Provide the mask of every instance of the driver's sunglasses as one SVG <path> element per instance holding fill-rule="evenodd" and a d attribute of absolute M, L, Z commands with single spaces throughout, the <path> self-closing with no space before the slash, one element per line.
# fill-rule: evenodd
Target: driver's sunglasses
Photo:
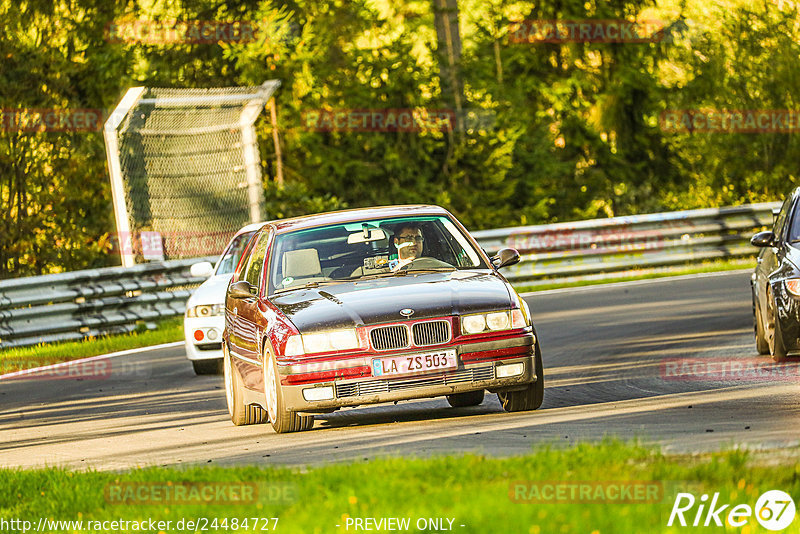
<path fill-rule="evenodd" d="M 410 235 L 406 235 L 408 236 L 398 236 L 398 240 L 401 242 L 414 242 L 421 243 L 424 241 L 424 237 L 420 236 Z"/>

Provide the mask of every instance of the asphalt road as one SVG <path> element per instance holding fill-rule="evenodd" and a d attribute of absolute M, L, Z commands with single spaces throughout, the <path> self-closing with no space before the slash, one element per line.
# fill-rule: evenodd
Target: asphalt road
<path fill-rule="evenodd" d="M 756 358 L 753 340 L 748 274 L 737 273 L 551 292 L 527 296 L 545 355 L 545 398 L 542 408 L 534 412 L 505 414 L 493 394 L 479 407 L 452 409 L 443 398 L 353 409 L 317 417 L 313 431 L 277 436 L 269 426 L 233 427 L 227 415 L 221 377 L 195 377 L 181 347 L 164 348 L 101 361 L 83 377 L 0 379 L 0 466 L 66 465 L 74 468 L 119 469 L 148 465 L 213 464 L 312 464 L 389 455 L 404 456 L 460 452 L 508 455 L 527 453 L 535 444 L 564 444 L 612 436 L 638 438 L 672 452 L 700 452 L 739 445 L 755 449 L 782 449 L 800 444 L 798 364 L 775 368 L 765 357 Z M 697 375 L 711 362 L 715 376 Z M 731 375 L 731 363 L 742 366 Z"/>

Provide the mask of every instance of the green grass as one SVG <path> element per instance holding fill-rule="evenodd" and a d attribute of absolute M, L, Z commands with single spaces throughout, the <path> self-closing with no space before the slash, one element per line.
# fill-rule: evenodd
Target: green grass
<path fill-rule="evenodd" d="M 642 274 L 635 274 L 611 278 L 548 283 L 546 279 L 535 285 L 523 282 L 514 285 L 515 289 L 521 293 L 573 287 L 578 287 L 661 278 L 685 275 L 698 274 L 755 268 L 756 263 L 753 258 L 742 259 L 722 260 L 711 261 L 684 267 L 678 266 L 667 269 L 659 268 L 649 271 L 643 270 Z"/>
<path fill-rule="evenodd" d="M 754 507 L 759 494 L 777 488 L 800 500 L 800 467 L 793 462 L 788 465 L 764 465 L 754 461 L 746 452 L 733 451 L 700 456 L 669 456 L 637 444 L 606 440 L 598 444 L 579 444 L 569 449 L 543 448 L 525 456 L 502 459 L 473 455 L 422 459 L 394 458 L 302 469 L 263 466 L 233 467 L 146 468 L 125 472 L 75 472 L 63 469 L 23 470 L 0 470 L 0 519 L 20 518 L 37 522 L 39 517 L 61 520 L 151 519 L 176 522 L 183 518 L 279 518 L 277 531 L 286 533 L 345 532 L 347 518 L 411 518 L 411 533 L 416 531 L 417 518 L 454 518 L 453 531 L 461 533 L 683 532 L 704 529 L 666 527 L 677 492 L 693 492 L 698 499 L 702 493 L 720 492 L 719 503 L 744 504 Z M 521 480 L 542 488 L 546 482 L 573 481 L 612 483 L 631 481 L 653 482 L 662 487 L 655 502 L 514 502 L 515 489 Z M 177 487 L 188 483 L 254 483 L 257 490 L 251 503 L 214 502 L 207 504 L 112 502 L 105 497 L 141 482 L 156 483 L 160 487 Z M 751 517 L 749 532 L 767 532 Z M 692 523 L 697 505 L 684 515 Z M 280 499 L 269 498 L 270 488 Z M 85 527 L 80 532 L 99 531 Z M 162 531 L 176 532 L 173 526 Z"/>
<path fill-rule="evenodd" d="M 45 344 L 28 347 L 13 348 L 0 351 L 0 375 L 24 369 L 108 353 L 183 340 L 183 316 L 171 318 L 158 322 L 157 329 L 137 331 L 127 334 L 112 335 L 95 338 L 88 338 L 81 341 Z"/>

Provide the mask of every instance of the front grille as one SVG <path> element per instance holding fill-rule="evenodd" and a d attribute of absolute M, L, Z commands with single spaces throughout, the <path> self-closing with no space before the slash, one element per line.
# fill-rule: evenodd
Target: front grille
<path fill-rule="evenodd" d="M 439 321 L 432 321 L 417 323 L 413 325 L 412 330 L 414 344 L 417 346 L 425 346 L 445 343 L 450 340 L 450 322 L 441 320 Z"/>
<path fill-rule="evenodd" d="M 336 397 L 341 398 L 393 392 L 430 386 L 476 382 L 495 379 L 494 364 L 466 369 L 462 369 L 451 372 L 430 377 L 409 378 L 390 380 L 368 380 L 343 384 L 336 384 Z"/>
<path fill-rule="evenodd" d="M 373 329 L 370 333 L 370 337 L 373 347 L 377 350 L 401 349 L 409 346 L 409 337 L 408 328 L 404 325 L 395 325 L 391 326 L 383 327 Z"/>

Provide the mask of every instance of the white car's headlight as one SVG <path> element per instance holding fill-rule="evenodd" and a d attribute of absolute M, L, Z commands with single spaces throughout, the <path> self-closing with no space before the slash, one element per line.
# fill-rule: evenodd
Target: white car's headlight
<path fill-rule="evenodd" d="M 359 338 L 355 329 L 341 329 L 339 330 L 293 335 L 289 337 L 284 351 L 286 356 L 297 356 L 305 354 L 350 350 L 361 348 L 361 344 Z"/>
<path fill-rule="evenodd" d="M 487 313 L 466 315 L 461 317 L 461 328 L 462 334 L 467 335 L 524 328 L 531 324 L 521 309 L 513 309 L 511 310 Z"/>
<path fill-rule="evenodd" d="M 224 315 L 225 308 L 223 304 L 215 304 L 213 305 L 199 305 L 187 309 L 186 313 L 186 317 L 208 317 Z"/>

